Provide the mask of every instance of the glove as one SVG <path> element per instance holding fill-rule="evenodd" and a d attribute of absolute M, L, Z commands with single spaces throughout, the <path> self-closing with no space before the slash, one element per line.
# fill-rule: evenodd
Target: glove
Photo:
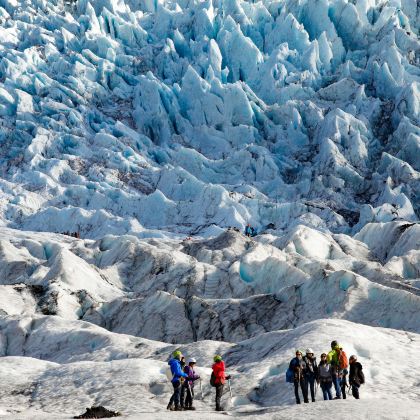
<path fill-rule="evenodd" d="M 230 380 L 231 379 L 231 375 L 227 375 L 229 376 L 226 376 L 226 380 Z"/>

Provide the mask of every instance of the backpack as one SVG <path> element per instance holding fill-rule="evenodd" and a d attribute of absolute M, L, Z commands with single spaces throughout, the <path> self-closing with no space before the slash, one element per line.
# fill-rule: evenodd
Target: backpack
<path fill-rule="evenodd" d="M 358 373 L 359 380 L 360 384 L 364 384 L 365 382 L 365 377 L 363 372 L 362 371 L 361 369 Z"/>
<path fill-rule="evenodd" d="M 210 384 L 212 387 L 216 387 L 216 377 L 213 371 L 211 374 L 210 380 Z"/>
<path fill-rule="evenodd" d="M 174 377 L 174 375 L 173 375 L 170 367 L 168 366 L 165 370 L 165 372 L 166 376 L 169 381 L 173 381 L 172 380 Z"/>
<path fill-rule="evenodd" d="M 289 367 L 286 372 L 286 382 L 289 383 L 294 383 L 294 374 L 293 370 Z"/>
<path fill-rule="evenodd" d="M 341 350 L 338 359 L 338 366 L 340 370 L 345 369 L 347 369 L 349 365 L 348 362 L 348 360 L 346 354 L 343 350 Z"/>

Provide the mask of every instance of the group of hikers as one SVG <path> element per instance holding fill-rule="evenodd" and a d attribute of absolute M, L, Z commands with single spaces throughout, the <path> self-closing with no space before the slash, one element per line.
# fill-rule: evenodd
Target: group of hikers
<path fill-rule="evenodd" d="M 329 353 L 322 353 L 319 365 L 311 348 L 306 349 L 304 356 L 301 350 L 296 350 L 296 355 L 291 361 L 286 373 L 286 381 L 294 385 L 294 391 L 297 405 L 301 403 L 299 392 L 299 386 L 305 403 L 309 403 L 309 391 L 313 402 L 315 402 L 317 385 L 320 385 L 324 400 L 341 399 L 346 399 L 347 387 L 351 387 L 353 397 L 359 400 L 359 388 L 365 381 L 363 370 L 355 355 L 351 355 L 349 359 L 341 346 L 334 339 L 331 343 L 331 349 Z M 171 380 L 173 388 L 173 393 L 167 407 L 168 410 L 196 410 L 193 405 L 194 397 L 194 382 L 201 379 L 195 371 L 196 361 L 193 357 L 186 363 L 181 351 L 176 350 L 169 361 Z M 225 364 L 220 355 L 215 355 L 210 382 L 212 386 L 216 388 L 216 411 L 223 411 L 221 403 L 225 383 L 230 379 L 230 375 L 225 375 Z M 335 397 L 332 396 L 332 389 L 333 385 L 335 389 Z M 347 375 L 349 382 L 348 386 Z"/>
<path fill-rule="evenodd" d="M 250 237 L 252 237 L 257 236 L 258 232 L 256 228 L 250 225 L 252 224 L 248 223 L 247 224 L 244 231 L 245 236 Z M 263 227 L 262 226 L 262 231 L 259 233 L 263 233 L 268 231 L 267 230 L 277 229 L 274 223 L 270 223 Z M 240 231 L 236 228 L 232 228 L 235 230 Z"/>
<path fill-rule="evenodd" d="M 245 228 L 244 234 L 246 235 L 244 236 L 251 237 L 256 236 L 257 232 L 255 228 L 250 225 L 250 223 L 248 223 Z"/>
<path fill-rule="evenodd" d="M 166 409 L 175 411 L 192 410 L 196 410 L 193 405 L 194 395 L 194 382 L 200 380 L 200 376 L 195 372 L 196 359 L 190 358 L 187 365 L 184 357 L 180 351 L 176 349 L 168 363 L 170 367 L 172 377 L 171 381 L 173 388 L 173 393 Z M 230 376 L 225 374 L 225 365 L 221 355 L 214 355 L 214 363 L 212 367 L 212 374 L 210 380 L 210 384 L 216 388 L 216 411 L 223 411 L 221 404 L 221 400 L 223 393 L 225 382 L 230 379 Z"/>
<path fill-rule="evenodd" d="M 296 350 L 296 356 L 291 361 L 288 369 L 286 373 L 286 381 L 294 384 L 294 391 L 297 405 L 301 403 L 299 395 L 299 385 L 305 403 L 309 403 L 309 389 L 312 402 L 315 402 L 316 391 L 315 384 L 320 385 L 324 400 L 341 399 L 346 399 L 346 390 L 348 386 L 351 387 L 352 394 L 354 398 L 359 399 L 359 388 L 365 381 L 362 365 L 357 361 L 357 357 L 352 354 L 348 360 L 346 354 L 342 347 L 335 340 L 331 342 L 331 350 L 328 354 L 322 352 L 320 361 L 318 365 L 312 349 L 308 348 L 305 355 L 300 350 Z M 335 390 L 335 397 L 332 396 L 332 389 L 333 385 Z M 347 382 L 347 374 L 349 381 L 349 386 Z"/>
<path fill-rule="evenodd" d="M 80 233 L 78 232 L 74 232 L 66 231 L 61 233 L 64 235 L 69 236 L 70 236 L 74 238 L 76 238 L 80 239 Z"/>

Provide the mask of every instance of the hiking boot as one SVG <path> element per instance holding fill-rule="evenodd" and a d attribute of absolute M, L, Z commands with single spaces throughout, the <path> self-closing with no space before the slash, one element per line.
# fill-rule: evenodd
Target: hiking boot
<path fill-rule="evenodd" d="M 217 408 L 216 406 L 216 411 L 224 411 L 222 407 L 218 406 Z"/>
<path fill-rule="evenodd" d="M 169 403 L 167 406 L 167 410 L 169 410 L 173 411 L 173 407 L 172 403 Z"/>
<path fill-rule="evenodd" d="M 296 404 L 301 404 L 300 400 L 298 400 L 297 399 Z"/>
<path fill-rule="evenodd" d="M 191 406 L 186 409 L 190 410 L 195 410 L 197 409 L 193 406 Z"/>
<path fill-rule="evenodd" d="M 179 406 L 175 406 L 174 410 L 172 411 L 184 411 L 184 408 Z"/>
<path fill-rule="evenodd" d="M 316 402 L 314 397 L 312 400 L 312 402 Z"/>
<path fill-rule="evenodd" d="M 341 399 L 341 396 L 337 396 L 333 398 L 334 400 Z"/>

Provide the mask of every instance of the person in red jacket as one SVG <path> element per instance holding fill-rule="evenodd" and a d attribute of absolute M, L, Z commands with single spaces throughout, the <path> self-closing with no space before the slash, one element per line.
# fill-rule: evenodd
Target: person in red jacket
<path fill-rule="evenodd" d="M 215 378 L 216 396 L 216 411 L 224 411 L 220 403 L 223 392 L 225 381 L 230 379 L 230 376 L 225 376 L 225 364 L 220 355 L 214 355 L 214 363 L 212 367 Z"/>

